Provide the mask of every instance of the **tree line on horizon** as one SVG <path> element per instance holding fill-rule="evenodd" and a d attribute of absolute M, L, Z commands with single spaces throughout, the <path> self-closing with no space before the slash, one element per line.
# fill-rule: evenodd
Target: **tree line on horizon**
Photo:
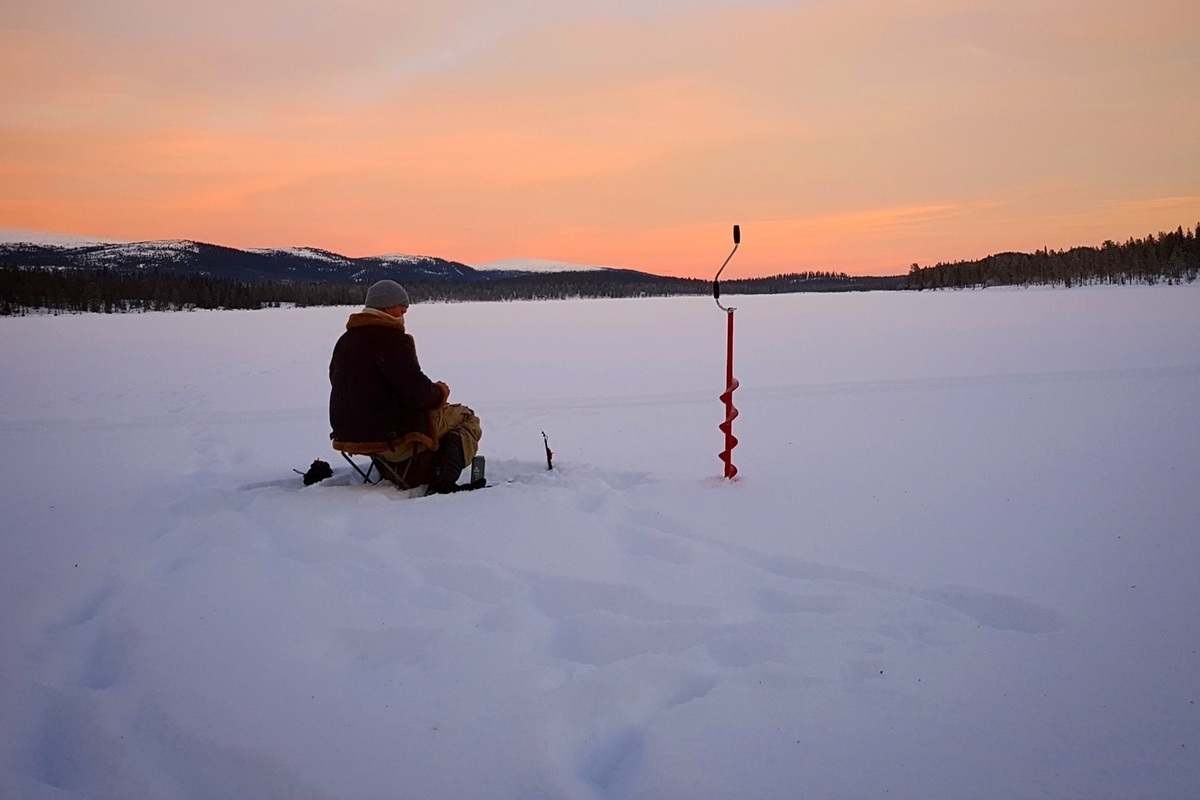
<path fill-rule="evenodd" d="M 105 268 L 93 270 L 65 270 L 46 267 L 1 267 L 0 272 L 0 316 L 26 314 L 32 312 L 67 313 L 129 313 L 197 309 L 255 309 L 286 306 L 348 305 L 362 302 L 366 289 L 354 284 L 296 283 L 254 283 L 199 274 L 185 275 L 164 274 L 156 270 L 141 272 L 118 271 Z"/>
<path fill-rule="evenodd" d="M 927 268 L 913 263 L 907 276 L 906 289 L 970 288 L 1009 285 L 1061 285 L 1067 287 L 1091 284 L 1176 284 L 1194 281 L 1200 273 L 1200 223 L 1193 229 L 1178 228 L 1175 232 L 1161 232 L 1143 239 L 1131 238 L 1122 244 L 1106 240 L 1101 247 L 1078 247 L 1063 251 L 1045 249 L 1032 253 L 1001 253 L 978 260 L 942 263 Z"/>
<path fill-rule="evenodd" d="M 914 263 L 907 276 L 862 277 L 827 271 L 785 273 L 759 278 L 721 281 L 724 295 L 959 288 L 1011 285 L 1049 285 L 1191 283 L 1200 273 L 1200 223 L 1193 230 L 1183 228 L 1118 244 L 1108 240 L 1100 247 L 1079 247 L 1064 251 L 1043 250 L 1033 253 L 1002 253 L 974 261 L 942 263 L 926 268 Z M 358 305 L 363 302 L 367 284 L 293 281 L 247 281 L 197 273 L 182 275 L 157 270 L 79 269 L 0 265 L 0 317 L 33 313 L 132 313 L 152 311 Z M 405 283 L 413 302 L 462 302 L 710 295 L 713 285 L 707 280 L 658 276 L 633 270 L 534 273 L 486 281 Z"/>
<path fill-rule="evenodd" d="M 0 316 L 39 313 L 134 313 L 154 311 L 360 305 L 365 298 L 366 283 L 250 282 L 201 274 L 177 275 L 154 270 L 133 271 L 102 268 L 91 270 L 0 266 Z M 535 273 L 481 282 L 405 282 L 413 302 L 463 302 L 647 297 L 707 294 L 712 284 L 706 280 L 665 277 L 624 270 L 600 270 L 573 272 Z M 830 272 L 807 272 L 723 282 L 723 291 L 739 294 L 808 291 L 860 291 L 882 288 L 898 288 L 903 277 L 865 278 Z"/>

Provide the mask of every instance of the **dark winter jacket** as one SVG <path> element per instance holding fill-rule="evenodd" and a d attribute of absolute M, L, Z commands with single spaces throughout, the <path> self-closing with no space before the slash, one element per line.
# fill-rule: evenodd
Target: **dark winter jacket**
<path fill-rule="evenodd" d="M 447 393 L 443 386 L 433 382 L 422 372 L 417 357 L 413 338 L 405 332 L 403 320 L 371 309 L 352 314 L 346 325 L 347 329 L 335 345 L 329 369 L 331 388 L 329 415 L 333 440 L 343 442 L 382 442 L 419 441 L 435 448 L 428 412 L 439 409 L 446 401 Z"/>

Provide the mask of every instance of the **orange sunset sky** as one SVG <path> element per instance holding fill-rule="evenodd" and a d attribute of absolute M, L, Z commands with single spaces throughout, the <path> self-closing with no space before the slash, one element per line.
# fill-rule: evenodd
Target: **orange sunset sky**
<path fill-rule="evenodd" d="M 742 225 L 743 246 L 725 278 L 814 269 L 864 274 L 902 274 L 912 264 L 1118 240 L 1200 222 L 1200 3 L 1195 0 L 823 0 L 437 0 L 0 0 L 0 227 L 128 240 L 187 238 L 238 247 L 314 246 L 356 257 L 395 252 L 435 255 L 472 264 L 524 256 L 710 278 L 728 251 L 731 224 Z"/>

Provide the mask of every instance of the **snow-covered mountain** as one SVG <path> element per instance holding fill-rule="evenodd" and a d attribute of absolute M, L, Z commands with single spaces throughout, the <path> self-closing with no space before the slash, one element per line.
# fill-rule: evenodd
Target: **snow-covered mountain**
<path fill-rule="evenodd" d="M 105 268 L 120 271 L 157 269 L 170 274 L 201 274 L 246 281 L 370 282 L 384 278 L 425 283 L 475 282 L 544 274 L 612 271 L 633 274 L 627 270 L 532 258 L 506 259 L 473 266 L 437 257 L 397 253 L 360 257 L 351 257 L 316 247 L 261 248 L 239 249 L 190 240 L 166 240 L 127 242 L 15 229 L 0 229 L 0 267 L 44 267 L 68 269 Z"/>
<path fill-rule="evenodd" d="M 314 247 L 292 247 L 290 248 L 248 248 L 246 252 L 265 255 L 283 254 L 300 258 L 337 263 L 343 262 L 346 258 L 334 252 Z"/>
<path fill-rule="evenodd" d="M 7 231 L 0 239 L 0 267 L 36 267 L 66 269 L 132 271 L 157 270 L 166 274 L 199 274 L 248 282 L 275 281 L 299 281 L 323 283 L 370 282 L 384 278 L 425 283 L 481 281 L 488 277 L 461 263 L 431 256 L 395 254 L 354 258 L 318 248 L 306 247 L 243 250 L 190 240 L 163 240 L 139 242 L 99 242 L 86 239 L 33 232 Z"/>

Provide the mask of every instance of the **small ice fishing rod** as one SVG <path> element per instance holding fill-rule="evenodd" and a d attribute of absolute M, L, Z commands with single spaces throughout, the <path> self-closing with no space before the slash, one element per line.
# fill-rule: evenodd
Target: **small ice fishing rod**
<path fill-rule="evenodd" d="M 734 247 L 714 278 L 712 286 L 714 299 L 719 309 L 727 313 L 727 322 L 726 388 L 719 398 L 724 403 L 726 412 L 725 419 L 718 427 L 724 434 L 725 449 L 718 456 L 724 464 L 724 479 L 734 479 L 738 471 L 732 462 L 732 450 L 738 443 L 732 432 L 733 421 L 739 414 L 732 401 L 733 393 L 739 385 L 733 374 L 734 312 L 736 308 L 723 306 L 720 301 L 720 290 L 719 277 L 740 246 L 740 225 L 733 225 Z"/>

